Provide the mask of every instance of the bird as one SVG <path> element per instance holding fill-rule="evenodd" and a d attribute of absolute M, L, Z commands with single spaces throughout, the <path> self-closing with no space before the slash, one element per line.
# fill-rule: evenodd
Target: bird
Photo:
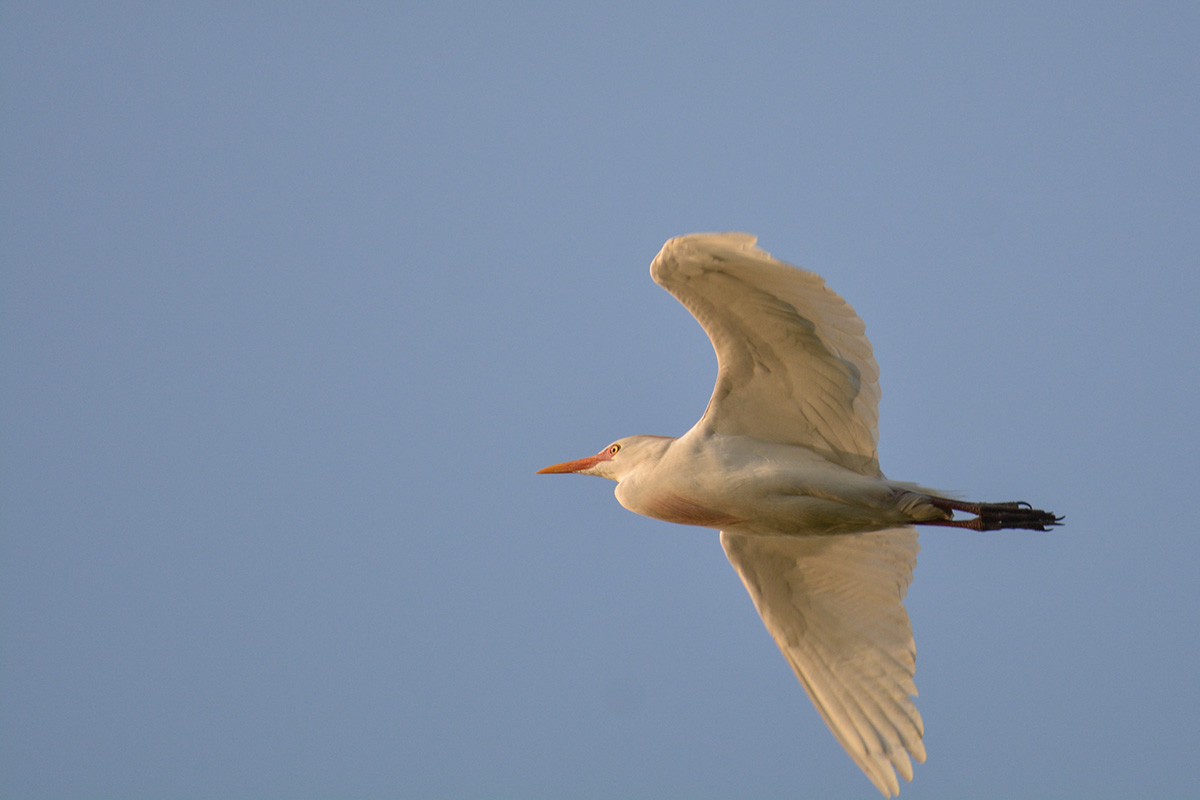
<path fill-rule="evenodd" d="M 539 474 L 568 473 L 599 476 L 616 481 L 615 496 L 625 509 L 655 519 L 718 530 L 725 554 L 741 578 L 766 627 L 837 741 L 885 798 L 899 794 L 898 775 L 911 782 L 914 762 L 925 762 L 924 725 L 915 703 L 915 642 L 903 600 L 911 582 L 919 546 L 915 525 L 942 526 L 978 531 L 1006 529 L 1050 530 L 1064 518 L 1022 502 L 966 502 L 914 483 L 888 480 L 878 466 L 879 369 L 859 315 L 818 275 L 776 259 L 757 246 L 755 235 L 731 232 L 690 234 L 668 240 L 651 263 L 650 276 L 689 310 L 708 335 L 718 360 L 717 380 L 704 415 L 681 437 L 638 435 L 616 439 L 594 455 L 545 467 Z"/>

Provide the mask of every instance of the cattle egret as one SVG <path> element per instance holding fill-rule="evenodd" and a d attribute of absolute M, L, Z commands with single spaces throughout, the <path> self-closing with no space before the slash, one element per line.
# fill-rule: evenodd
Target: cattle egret
<path fill-rule="evenodd" d="M 885 479 L 877 460 L 878 369 L 860 317 L 819 276 L 774 259 L 744 233 L 693 234 L 669 240 L 651 264 L 651 276 L 693 314 L 709 336 L 719 361 L 716 384 L 703 417 L 682 437 L 636 435 L 616 440 L 595 455 L 547 467 L 538 472 L 596 475 L 617 481 L 615 496 L 626 509 L 655 519 L 717 529 L 728 559 L 737 570 L 765 624 L 835 738 L 886 798 L 899 793 L 896 773 L 911 782 L 913 761 L 924 762 L 923 723 L 914 702 L 915 644 L 903 602 L 919 550 L 915 525 L 951 526 L 980 531 L 1014 528 L 1044 531 L 1062 518 L 1024 503 L 969 503 L 914 484 Z"/>

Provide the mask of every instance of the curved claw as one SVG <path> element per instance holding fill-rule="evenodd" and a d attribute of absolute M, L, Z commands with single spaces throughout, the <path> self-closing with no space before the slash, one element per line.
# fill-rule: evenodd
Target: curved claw
<path fill-rule="evenodd" d="M 1007 529 L 1018 529 L 1035 530 L 1045 532 L 1050 528 L 1061 524 L 1064 517 L 1053 513 L 1032 507 L 1028 502 L 1020 501 L 997 503 L 970 503 L 935 497 L 930 499 L 932 504 L 952 514 L 955 510 L 975 515 L 974 518 L 957 520 L 951 517 L 945 520 L 931 521 L 918 524 L 958 527 L 981 531 Z"/>

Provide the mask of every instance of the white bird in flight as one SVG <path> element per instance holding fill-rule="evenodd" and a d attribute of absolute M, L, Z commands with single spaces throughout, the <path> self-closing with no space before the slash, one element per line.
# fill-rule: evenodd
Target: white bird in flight
<path fill-rule="evenodd" d="M 915 525 L 939 525 L 981 530 L 1012 528 L 1045 530 L 1062 519 L 1024 503 L 973 503 L 956 500 L 912 483 L 887 480 L 879 468 L 877 454 L 879 371 L 859 316 L 815 274 L 779 261 L 755 246 L 756 237 L 745 233 L 692 234 L 668 241 L 651 264 L 651 276 L 693 314 L 711 339 L 719 363 L 715 388 L 703 417 L 683 437 L 637 435 L 616 440 L 595 455 L 543 468 L 539 473 L 578 473 L 614 479 L 616 498 L 627 510 L 661 520 L 717 529 L 726 554 L 741 577 L 766 626 L 837 740 L 886 798 L 899 793 L 896 772 L 911 782 L 913 760 L 924 763 L 923 724 L 914 702 L 915 644 L 903 602 L 919 550 Z"/>

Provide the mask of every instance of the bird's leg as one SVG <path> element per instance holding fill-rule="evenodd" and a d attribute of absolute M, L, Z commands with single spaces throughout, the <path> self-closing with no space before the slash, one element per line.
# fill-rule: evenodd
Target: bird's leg
<path fill-rule="evenodd" d="M 926 521 L 917 524 L 934 525 L 965 528 L 978 531 L 987 531 L 1003 529 L 1024 529 L 1046 531 L 1050 527 L 1061 524 L 1062 517 L 1049 512 L 1034 508 L 1027 502 L 985 503 L 963 502 L 940 497 L 930 497 L 928 503 L 947 512 L 951 516 L 944 520 Z M 952 519 L 955 510 L 975 515 L 969 519 Z"/>

